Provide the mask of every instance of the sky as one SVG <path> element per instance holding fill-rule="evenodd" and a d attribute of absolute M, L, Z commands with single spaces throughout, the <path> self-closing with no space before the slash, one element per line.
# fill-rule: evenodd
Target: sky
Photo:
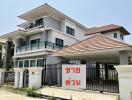
<path fill-rule="evenodd" d="M 103 26 L 101 25 L 115 24 L 120 25 L 124 27 L 131 33 L 132 33 L 132 0 L 1 0 L 0 5 L 0 35 L 8 33 L 14 31 L 18 29 L 17 25 L 23 22 L 25 22 L 17 17 L 18 16 L 39 6 L 45 4 L 43 3 L 47 3 L 58 10 L 75 20 L 87 27 L 89 28 L 94 27 Z M 130 44 L 132 44 L 132 35 L 130 35 L 125 37 L 125 41 Z"/>

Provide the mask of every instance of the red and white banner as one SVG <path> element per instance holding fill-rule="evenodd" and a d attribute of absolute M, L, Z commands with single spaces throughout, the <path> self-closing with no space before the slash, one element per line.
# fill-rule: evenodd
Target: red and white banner
<path fill-rule="evenodd" d="M 66 89 L 86 89 L 86 65 L 62 65 L 62 87 Z"/>

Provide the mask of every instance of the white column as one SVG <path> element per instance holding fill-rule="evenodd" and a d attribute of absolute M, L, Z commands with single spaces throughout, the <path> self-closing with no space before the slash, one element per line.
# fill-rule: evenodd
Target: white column
<path fill-rule="evenodd" d="M 132 100 L 132 65 L 118 65 L 120 66 L 115 66 L 116 69 L 118 73 L 119 81 L 119 88 L 120 96 L 121 100 Z"/>
<path fill-rule="evenodd" d="M 14 83 L 15 88 L 18 88 L 19 86 L 19 72 L 16 71 L 15 74 L 15 85 Z"/>
<path fill-rule="evenodd" d="M 19 84 L 19 88 L 22 88 L 23 86 L 23 71 L 20 71 L 20 77 Z"/>
<path fill-rule="evenodd" d="M 2 72 L 0 72 L 0 86 L 2 83 Z"/>
<path fill-rule="evenodd" d="M 1 86 L 4 82 L 4 74 L 5 70 L 4 69 L 0 69 L 0 84 Z"/>

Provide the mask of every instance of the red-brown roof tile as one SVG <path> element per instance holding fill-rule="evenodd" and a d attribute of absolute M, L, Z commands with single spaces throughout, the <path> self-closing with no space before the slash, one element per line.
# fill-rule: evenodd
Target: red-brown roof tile
<path fill-rule="evenodd" d="M 88 35 L 98 33 L 103 33 L 112 31 L 117 30 L 121 32 L 125 35 L 129 35 L 130 34 L 124 27 L 117 25 L 111 24 L 109 25 L 108 25 L 100 27 L 95 27 L 88 29 L 86 35 Z"/>
<path fill-rule="evenodd" d="M 85 52 L 88 51 L 86 52 L 100 50 L 112 49 L 126 47 L 130 47 L 132 46 L 128 44 L 117 40 L 111 38 L 101 34 L 97 34 L 87 39 L 80 42 L 64 48 L 54 53 L 53 55 L 58 56 L 68 54 L 83 52 Z"/>

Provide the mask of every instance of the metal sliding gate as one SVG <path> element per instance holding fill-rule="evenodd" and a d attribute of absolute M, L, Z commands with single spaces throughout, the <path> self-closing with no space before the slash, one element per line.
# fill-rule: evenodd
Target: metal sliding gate
<path fill-rule="evenodd" d="M 51 65 L 45 65 L 47 66 L 43 69 L 42 74 L 42 85 L 55 86 L 61 86 L 62 78 L 61 80 L 62 76 L 62 69 L 61 64 L 53 64 Z"/>
<path fill-rule="evenodd" d="M 107 65 L 109 66 L 102 66 L 102 67 L 95 65 L 97 66 L 91 66 L 91 65 L 86 67 L 86 90 L 98 91 L 102 92 L 119 93 L 118 75 L 118 74 L 116 70 L 113 66 Z M 63 76 L 62 69 L 62 64 L 55 64 L 51 65 L 47 65 L 46 68 L 43 69 L 42 74 L 42 85 L 55 86 L 62 86 L 62 74 Z"/>
<path fill-rule="evenodd" d="M 87 67 L 86 70 L 86 88 L 87 90 L 91 90 L 103 92 L 118 93 L 119 93 L 119 89 L 118 78 L 118 74 L 116 70 L 113 66 L 107 66 L 109 67 L 104 66 L 106 67 L 100 67 L 102 68 L 95 66 L 97 67 Z"/>
<path fill-rule="evenodd" d="M 9 85 L 7 84 L 14 85 L 15 77 L 15 73 L 12 71 L 5 71 L 4 74 L 4 84 Z"/>

